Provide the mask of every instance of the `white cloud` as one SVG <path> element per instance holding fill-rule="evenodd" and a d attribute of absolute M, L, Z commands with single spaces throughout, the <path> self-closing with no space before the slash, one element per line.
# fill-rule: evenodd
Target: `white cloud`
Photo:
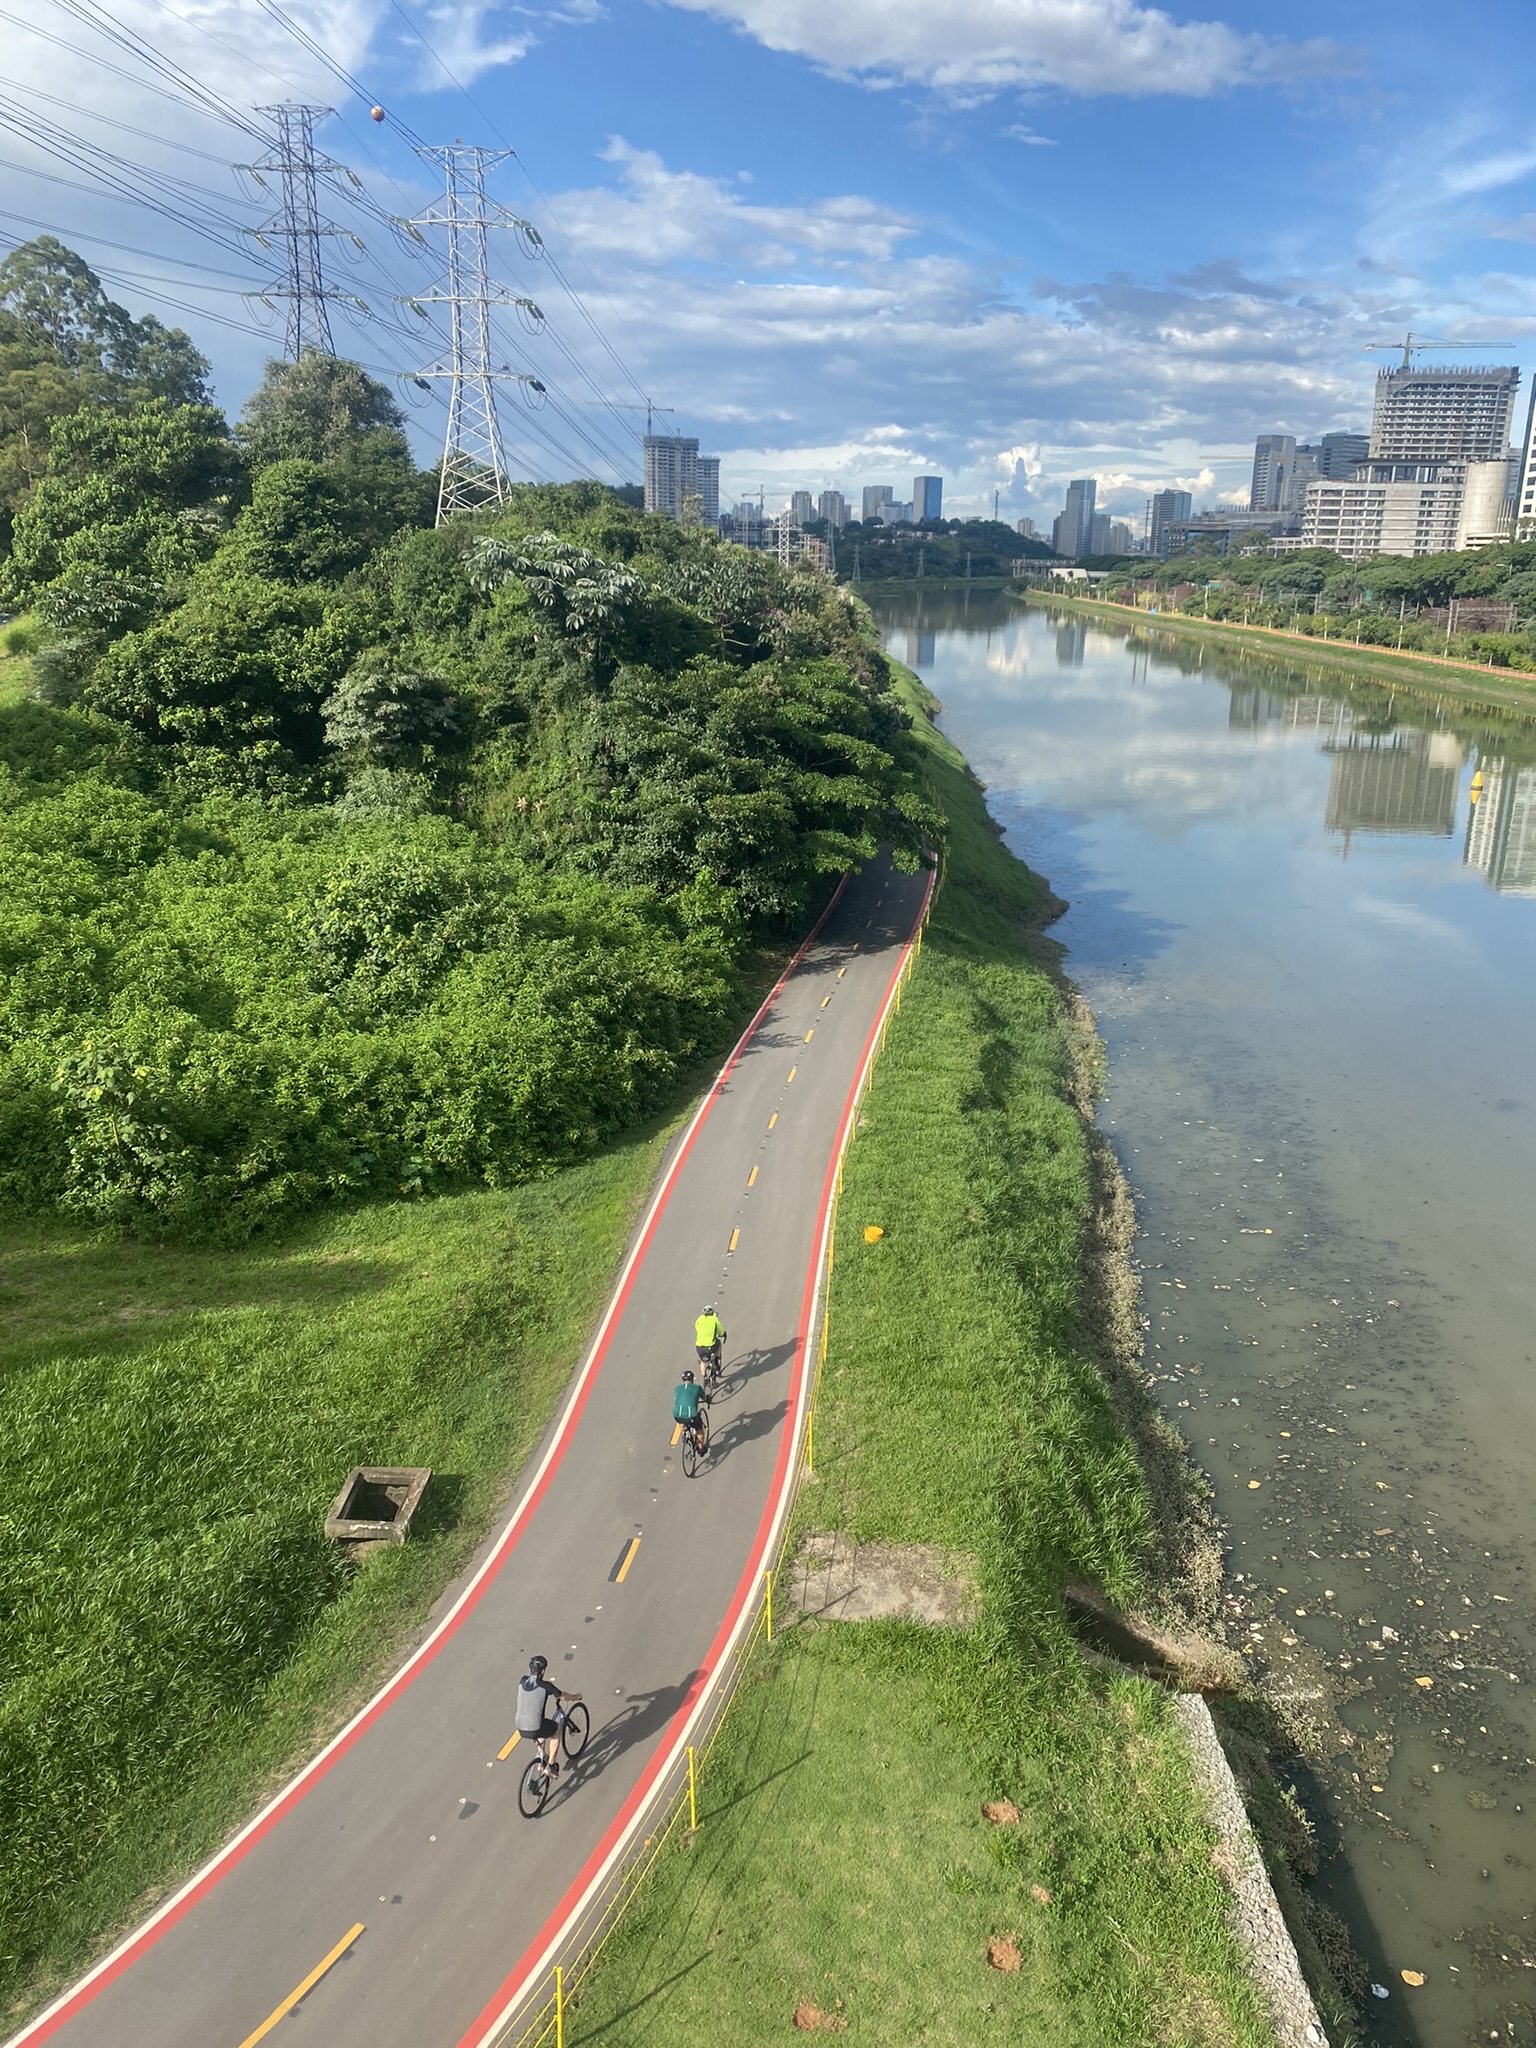
<path fill-rule="evenodd" d="M 422 50 L 421 83 L 428 91 L 446 83 L 444 75 L 466 86 L 474 84 L 486 71 L 521 59 L 537 40 L 530 30 L 483 39 L 487 21 L 501 11 L 483 0 L 445 0 L 427 9 L 427 18 L 433 26 L 432 53 Z"/>
<path fill-rule="evenodd" d="M 1331 42 L 1289 43 L 1237 32 L 1221 22 L 1178 22 L 1161 8 L 1138 5 L 1135 0 L 944 0 L 926 5 L 893 4 L 888 0 L 671 0 L 673 4 L 732 23 L 774 50 L 801 54 L 826 69 L 873 87 L 919 83 L 971 101 L 1001 90 L 1055 87 L 1082 94 L 1206 96 L 1235 85 L 1311 77 L 1356 68 L 1354 60 Z"/>
<path fill-rule="evenodd" d="M 891 482 L 932 470 L 946 475 L 946 507 L 981 512 L 1000 487 L 1008 517 L 1053 515 L 1070 476 L 1095 475 L 1104 507 L 1139 522 L 1146 495 L 1175 481 L 1209 503 L 1218 491 L 1245 490 L 1254 432 L 1273 428 L 1309 434 L 1366 420 L 1372 367 L 1358 345 L 1387 314 L 1355 278 L 1335 293 L 1306 278 L 1272 279 L 1230 260 L 1162 280 L 1113 276 L 1081 283 L 1042 281 L 1031 297 L 1004 297 L 990 272 L 928 247 L 922 220 L 855 194 L 832 195 L 804 206 L 761 203 L 734 182 L 671 169 L 661 157 L 616 139 L 605 152 L 618 183 L 565 194 L 555 203 L 563 226 L 602 284 L 596 309 L 614 334 L 644 343 L 635 373 L 681 409 L 678 424 L 723 458 L 723 497 Z"/>
<path fill-rule="evenodd" d="M 1002 131 L 1005 137 L 1029 146 L 1042 147 L 1056 147 L 1054 139 L 1039 134 L 1023 124 L 1012 124 Z"/>

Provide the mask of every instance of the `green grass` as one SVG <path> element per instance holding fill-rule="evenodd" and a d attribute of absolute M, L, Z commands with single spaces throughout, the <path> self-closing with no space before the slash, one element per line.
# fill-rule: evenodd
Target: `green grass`
<path fill-rule="evenodd" d="M 583 1990 L 571 2039 L 644 2048 L 707 2035 L 741 2048 L 783 2037 L 802 1997 L 846 2020 L 849 2037 L 877 2043 L 1178 2044 L 1258 2044 L 1271 2038 L 1225 1921 L 1226 1902 L 1167 1697 L 1147 1684 L 1090 1670 L 1076 1650 L 1059 1597 L 1065 1581 L 1088 1578 L 1122 1601 L 1143 1592 L 1154 1517 L 1139 1467 L 1079 1340 L 1085 1303 L 1080 1254 L 1091 1195 L 1086 1134 L 1068 1094 L 1070 1060 L 1059 991 L 1024 949 L 1042 892 L 999 845 L 958 756 L 933 734 L 929 770 L 951 820 L 947 881 L 849 1153 L 831 1298 L 831 1341 L 817 1424 L 817 1481 L 802 1491 L 797 1527 L 847 1530 L 859 1540 L 938 1545 L 973 1571 L 980 1595 L 976 1625 L 960 1632 L 891 1623 L 804 1625 L 786 1631 L 750 1674 L 706 1768 L 700 1830 L 692 1847 L 671 1847 Z M 988 1967 L 988 1940 L 1007 1934 L 1024 1959 L 1017 1974 Z M 981 1803 L 1005 1798 L 1021 1810 L 1017 1826 L 985 1823 Z"/>
<path fill-rule="evenodd" d="M 51 1224 L 0 1228 L 0 1778 L 0 1998 L 29 2004 L 157 1884 L 195 1863 L 247 1809 L 259 1787 L 338 1722 L 487 1529 L 505 1481 L 538 1438 L 606 1290 L 663 1142 L 654 1132 L 551 1178 L 516 1190 L 366 1208 L 233 1253 L 111 1242 Z M 362 1463 L 430 1464 L 435 1472 L 412 1543 L 351 1568 L 322 1537 L 321 1520 L 350 1466 Z"/>

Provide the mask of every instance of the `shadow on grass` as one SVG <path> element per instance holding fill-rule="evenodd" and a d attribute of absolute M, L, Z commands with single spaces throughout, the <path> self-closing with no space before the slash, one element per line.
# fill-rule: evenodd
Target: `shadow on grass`
<path fill-rule="evenodd" d="M 636 2015 L 689 1976 L 708 1959 L 707 1954 L 700 1954 L 654 1986 L 640 1998 L 625 2006 L 611 2018 L 589 2030 L 583 2029 L 574 2038 L 595 2041 L 609 2034 L 624 2021 Z"/>

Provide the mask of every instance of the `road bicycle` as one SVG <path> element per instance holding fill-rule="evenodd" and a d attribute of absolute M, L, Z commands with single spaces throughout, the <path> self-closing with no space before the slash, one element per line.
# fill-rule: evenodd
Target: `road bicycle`
<path fill-rule="evenodd" d="M 701 1407 L 697 1421 L 690 1425 L 684 1424 L 681 1442 L 681 1459 L 684 1475 L 690 1479 L 695 1475 L 700 1459 L 706 1455 L 708 1447 L 709 1426 L 707 1408 Z"/>
<path fill-rule="evenodd" d="M 555 1778 L 546 1762 L 542 1741 L 537 1741 L 536 1753 L 524 1770 L 519 1788 L 519 1808 L 525 1818 L 535 1818 L 542 1811 Z M 560 1741 L 568 1760 L 574 1762 L 585 1748 L 590 1731 L 590 1716 L 586 1705 L 577 1701 L 567 1708 L 557 1709 L 556 1718 L 560 1731 Z"/>

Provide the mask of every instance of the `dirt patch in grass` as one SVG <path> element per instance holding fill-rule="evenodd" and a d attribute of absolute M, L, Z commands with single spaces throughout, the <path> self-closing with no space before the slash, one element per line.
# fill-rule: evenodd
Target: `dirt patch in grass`
<path fill-rule="evenodd" d="M 796 2008 L 793 2018 L 794 2029 L 803 2032 L 841 2032 L 847 2029 L 847 2018 L 837 2011 L 826 2011 L 809 1998 L 802 1998 Z"/>
<path fill-rule="evenodd" d="M 1016 1973 L 1022 1969 L 1023 1955 L 1013 1934 L 992 1935 L 987 1944 L 987 1961 L 991 1967 L 1005 1973 Z"/>
<path fill-rule="evenodd" d="M 822 1620 L 909 1619 L 937 1626 L 966 1626 L 974 1619 L 976 1607 L 974 1573 L 933 1545 L 857 1544 L 841 1532 L 813 1532 L 804 1539 L 791 1570 L 790 1595 L 798 1613 Z"/>

